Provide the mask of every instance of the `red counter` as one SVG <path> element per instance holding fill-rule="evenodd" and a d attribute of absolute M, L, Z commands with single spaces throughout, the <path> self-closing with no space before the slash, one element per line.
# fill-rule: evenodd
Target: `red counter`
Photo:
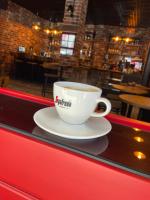
<path fill-rule="evenodd" d="M 47 200 L 98 200 L 102 199 L 107 200 L 150 200 L 150 187 L 149 174 L 146 176 L 135 174 L 132 169 L 126 169 L 126 167 L 118 168 L 114 161 L 114 166 L 113 166 L 102 161 L 91 158 L 81 153 L 75 152 L 57 145 L 48 143 L 37 138 L 31 137 L 27 135 L 19 133 L 16 129 L 11 128 L 11 123 L 15 124 L 19 118 L 12 118 L 12 114 L 11 112 L 17 99 L 21 99 L 25 102 L 30 102 L 44 106 L 53 106 L 53 101 L 47 99 L 26 94 L 6 89 L 0 89 L 0 94 L 9 97 L 14 97 L 13 101 L 14 104 L 6 101 L 4 106 L 0 105 L 0 162 L 0 199 L 9 200 L 30 200 L 34 199 Z M 148 138 L 150 138 L 150 124 L 129 119 L 112 114 L 106 117 L 112 122 L 118 124 L 123 125 L 122 127 L 129 126 L 145 130 Z M 147 154 L 147 161 L 144 167 L 149 170 L 150 160 L 150 152 L 148 149 Z M 24 117 L 24 112 L 21 110 L 26 108 L 19 107 L 15 109 L 20 109 L 20 118 Z M 29 121 L 26 120 L 18 126 L 28 126 Z M 9 124 L 9 126 L 5 123 L 6 117 Z M 8 113 L 5 112 L 5 106 Z M 2 97 L 0 101 L 4 101 Z M 116 152 L 117 157 L 118 152 Z"/>

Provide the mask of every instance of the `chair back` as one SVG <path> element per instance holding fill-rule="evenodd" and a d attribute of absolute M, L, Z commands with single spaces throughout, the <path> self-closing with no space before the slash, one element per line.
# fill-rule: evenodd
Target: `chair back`
<path fill-rule="evenodd" d="M 122 82 L 125 83 L 129 83 L 127 82 L 131 83 L 129 82 L 134 82 L 138 84 L 141 84 L 142 78 L 142 77 L 141 73 L 137 72 L 135 72 L 131 74 L 124 74 L 123 77 Z"/>

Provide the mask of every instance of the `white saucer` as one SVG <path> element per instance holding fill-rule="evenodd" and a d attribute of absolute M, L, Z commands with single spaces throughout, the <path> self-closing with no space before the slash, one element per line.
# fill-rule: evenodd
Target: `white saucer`
<path fill-rule="evenodd" d="M 92 117 L 87 120 L 84 124 L 78 125 L 71 125 L 66 123 L 62 120 L 61 120 L 56 111 L 55 107 L 50 107 L 39 110 L 35 113 L 33 118 L 35 122 L 39 127 L 48 132 L 58 136 L 70 139 L 92 139 L 100 137 L 105 135 L 111 131 L 112 127 L 109 121 L 103 117 L 99 118 Z"/>

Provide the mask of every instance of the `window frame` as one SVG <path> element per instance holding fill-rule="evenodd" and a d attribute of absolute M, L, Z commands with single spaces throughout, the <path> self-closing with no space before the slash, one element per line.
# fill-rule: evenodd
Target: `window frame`
<path fill-rule="evenodd" d="M 73 48 L 69 47 L 66 47 L 62 46 L 62 41 L 63 41 L 61 36 L 61 40 L 60 51 L 60 55 L 63 56 L 68 56 L 66 57 L 71 56 L 75 55 L 74 54 L 75 45 L 76 39 L 76 35 L 78 34 L 74 33 L 68 32 L 63 32 L 62 35 L 63 37 L 63 33 L 65 36 L 65 34 L 69 36 L 70 35 L 74 35 L 75 37 L 74 43 L 74 47 Z M 72 50 L 72 55 L 67 54 L 63 55 L 65 54 L 61 54 L 61 49 L 70 50 Z M 69 42 L 69 40 L 65 40 L 68 42 Z"/>

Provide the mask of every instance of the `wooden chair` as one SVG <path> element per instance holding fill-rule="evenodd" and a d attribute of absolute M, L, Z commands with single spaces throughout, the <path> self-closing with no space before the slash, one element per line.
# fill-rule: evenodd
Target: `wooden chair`
<path fill-rule="evenodd" d="M 88 72 L 87 83 L 91 85 L 98 86 L 99 86 L 99 84 L 101 77 L 101 72 L 97 69 L 92 69 L 88 70 Z"/>
<path fill-rule="evenodd" d="M 121 83 L 123 78 L 123 76 L 122 72 L 120 72 L 110 71 L 109 78 L 108 77 L 109 84 L 117 83 Z"/>
<path fill-rule="evenodd" d="M 54 82 L 57 81 L 61 80 L 61 67 L 57 66 L 59 67 L 54 66 L 56 67 L 44 68 L 44 78 L 42 88 L 42 96 L 45 96 L 46 93 L 52 93 L 52 87 Z"/>
<path fill-rule="evenodd" d="M 142 80 L 142 74 L 138 72 L 135 72 L 131 74 L 124 74 L 123 76 L 122 83 L 127 83 L 134 82 L 138 84 L 141 84 Z"/>
<path fill-rule="evenodd" d="M 118 96 L 120 93 L 120 91 L 112 88 L 111 85 L 106 85 L 102 87 L 102 92 L 103 90 L 102 96 L 110 100 L 112 105 L 112 107 L 111 111 L 115 113 L 120 114 L 121 112 L 121 102 Z"/>

